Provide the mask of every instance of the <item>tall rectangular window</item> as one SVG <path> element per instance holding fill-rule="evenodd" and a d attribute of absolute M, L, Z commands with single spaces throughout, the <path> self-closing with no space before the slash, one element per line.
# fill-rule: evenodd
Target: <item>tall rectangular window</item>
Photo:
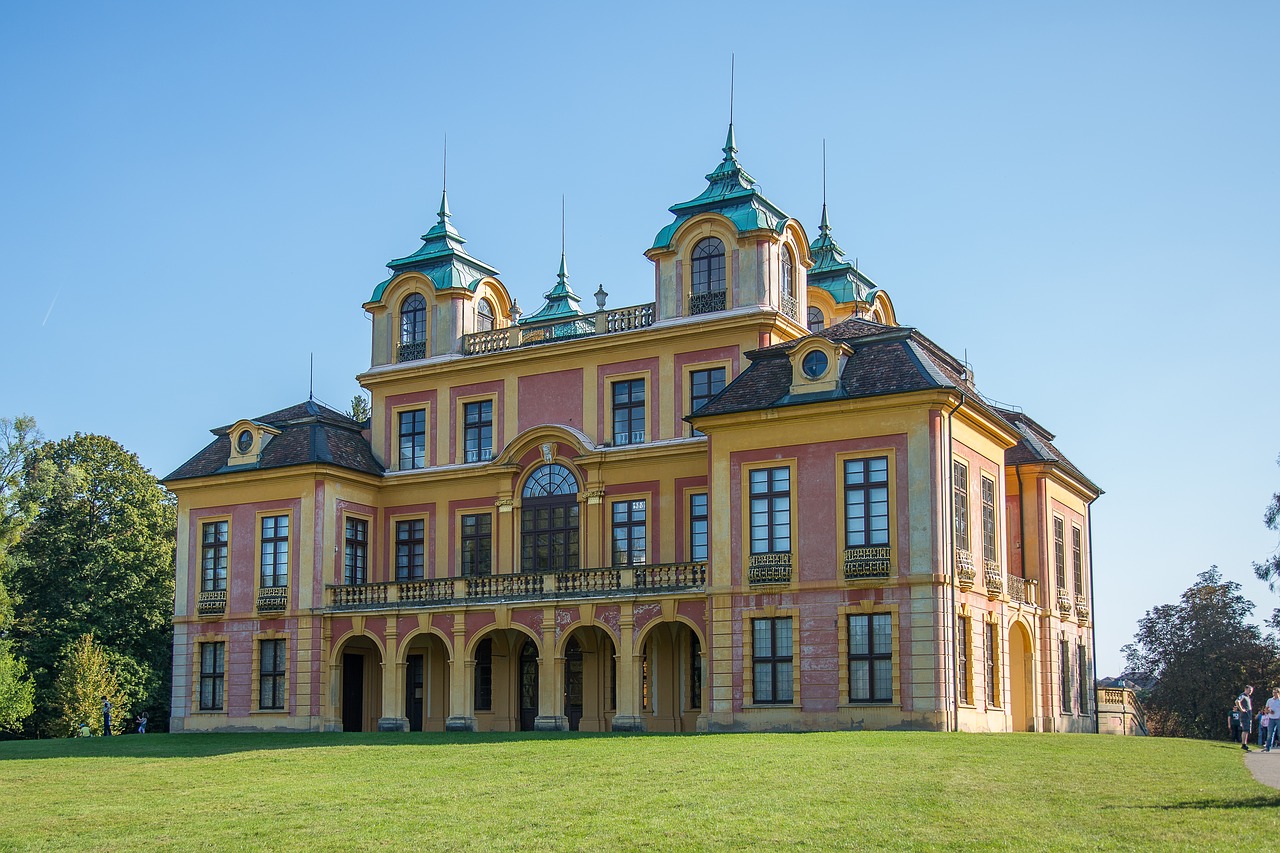
<path fill-rule="evenodd" d="M 416 580 L 425 578 L 425 553 L 424 520 L 396 521 L 396 581 Z"/>
<path fill-rule="evenodd" d="M 491 711 L 493 704 L 492 655 L 492 639 L 483 639 L 476 649 L 476 661 L 474 673 L 474 703 L 476 711 Z"/>
<path fill-rule="evenodd" d="M 953 468 L 952 475 L 955 548 L 966 551 L 970 550 L 969 517 L 968 467 L 962 462 L 953 460 Z"/>
<path fill-rule="evenodd" d="M 259 708 L 263 710 L 280 710 L 284 709 L 286 676 L 286 648 L 284 639 L 260 640 L 260 663 Z"/>
<path fill-rule="evenodd" d="M 1082 532 L 1078 526 L 1072 525 L 1072 558 L 1074 589 L 1077 595 L 1084 595 Z"/>
<path fill-rule="evenodd" d="M 220 642 L 199 643 L 200 665 L 199 709 L 203 711 L 223 711 L 225 668 L 225 642 Z"/>
<path fill-rule="evenodd" d="M 890 702 L 892 698 L 892 625 L 891 614 L 885 613 L 848 616 L 849 642 L 849 702 Z"/>
<path fill-rule="evenodd" d="M 690 400 L 688 413 L 692 414 L 722 390 L 726 383 L 726 370 L 722 367 L 690 371 Z M 694 430 L 694 435 L 702 435 L 701 431 Z"/>
<path fill-rule="evenodd" d="M 227 590 L 228 540 L 228 521 L 217 521 L 202 524 L 202 564 L 201 591 Z"/>
<path fill-rule="evenodd" d="M 1061 639 L 1059 653 L 1060 661 L 1060 693 L 1061 709 L 1064 714 L 1071 714 L 1073 709 L 1072 700 L 1071 659 L 1069 642 L 1065 639 Z"/>
<path fill-rule="evenodd" d="M 996 533 L 995 484 L 994 480 L 982 475 L 981 482 L 983 560 L 993 562 L 997 559 Z"/>
<path fill-rule="evenodd" d="M 283 587 L 288 585 L 289 519 L 287 515 L 262 517 L 261 522 L 261 587 Z"/>
<path fill-rule="evenodd" d="M 493 446 L 493 405 L 492 400 L 464 403 L 464 461 L 468 463 L 487 461 L 492 458 Z"/>
<path fill-rule="evenodd" d="M 363 584 L 367 582 L 367 557 L 368 523 L 364 519 L 347 518 L 345 524 L 344 584 Z"/>
<path fill-rule="evenodd" d="M 646 500 L 641 500 L 615 501 L 612 505 L 612 566 L 640 566 L 646 564 Z"/>
<path fill-rule="evenodd" d="M 399 471 L 425 468 L 425 446 L 426 438 L 425 409 L 411 410 L 398 413 Z"/>
<path fill-rule="evenodd" d="M 485 576 L 492 574 L 492 517 L 490 513 L 462 515 L 461 520 L 461 575 L 466 576 Z"/>
<path fill-rule="evenodd" d="M 970 682 L 971 678 L 971 648 L 970 619 L 966 616 L 959 616 L 957 625 L 958 639 L 957 659 L 959 695 L 962 704 L 971 704 Z"/>
<path fill-rule="evenodd" d="M 874 458 L 846 460 L 844 464 L 845 518 L 845 548 L 889 545 L 889 509 L 887 456 Z"/>
<path fill-rule="evenodd" d="M 751 554 L 791 552 L 791 536 L 789 467 L 776 468 L 751 470 L 749 479 L 750 497 Z"/>
<path fill-rule="evenodd" d="M 613 440 L 615 445 L 625 445 L 645 442 L 645 383 L 643 379 L 618 381 L 612 384 L 613 424 Z"/>
<path fill-rule="evenodd" d="M 793 702 L 792 622 L 791 617 L 754 619 L 752 623 L 753 637 L 753 702 L 757 704 L 786 704 Z"/>
<path fill-rule="evenodd" d="M 1089 714 L 1091 687 L 1093 682 L 1090 674 L 1087 653 L 1085 645 L 1081 644 L 1076 646 L 1077 684 L 1077 703 L 1081 714 Z"/>
<path fill-rule="evenodd" d="M 709 531 L 708 498 L 707 493 L 695 493 L 689 495 L 689 527 L 690 545 L 689 560 L 694 561 L 706 561 L 709 556 Z"/>
<path fill-rule="evenodd" d="M 1054 562 L 1056 583 L 1057 588 L 1065 590 L 1067 586 L 1065 567 L 1064 522 L 1060 517 L 1053 517 Z"/>
<path fill-rule="evenodd" d="M 999 672 L 998 649 L 996 627 L 992 622 L 984 623 L 984 647 L 986 667 L 986 680 L 987 700 L 988 706 L 999 707 L 998 676 Z"/>

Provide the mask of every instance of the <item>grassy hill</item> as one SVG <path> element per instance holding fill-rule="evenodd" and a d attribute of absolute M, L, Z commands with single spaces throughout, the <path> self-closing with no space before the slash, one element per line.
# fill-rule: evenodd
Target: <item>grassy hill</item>
<path fill-rule="evenodd" d="M 1222 849 L 1274 836 L 1280 825 L 1280 793 L 1252 781 L 1237 747 L 1222 743 L 1081 735 L 982 735 L 897 732 L 670 736 L 341 734 L 158 735 L 0 743 L 0 849 L 48 848 L 172 849 L 410 849 L 541 850 L 739 849 L 798 845 L 816 849 L 1116 849 L 1147 848 Z"/>

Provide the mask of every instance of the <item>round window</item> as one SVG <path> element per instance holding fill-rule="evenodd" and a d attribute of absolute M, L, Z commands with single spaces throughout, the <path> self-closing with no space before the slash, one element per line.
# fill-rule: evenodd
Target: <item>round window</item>
<path fill-rule="evenodd" d="M 802 368 L 806 376 L 812 379 L 816 379 L 820 377 L 827 371 L 828 363 L 828 358 L 825 352 L 818 350 L 810 352 L 804 356 L 802 363 Z"/>
<path fill-rule="evenodd" d="M 238 435 L 236 441 L 237 450 L 241 453 L 247 453 L 253 444 L 254 438 L 253 434 L 250 430 L 244 429 Z"/>

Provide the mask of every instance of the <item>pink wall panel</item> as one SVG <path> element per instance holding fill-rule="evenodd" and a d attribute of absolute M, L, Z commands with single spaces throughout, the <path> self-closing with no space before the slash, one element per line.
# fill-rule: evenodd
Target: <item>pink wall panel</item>
<path fill-rule="evenodd" d="M 520 377 L 518 387 L 518 424 L 521 431 L 543 424 L 564 424 L 583 431 L 583 369 L 571 369 L 550 373 Z"/>

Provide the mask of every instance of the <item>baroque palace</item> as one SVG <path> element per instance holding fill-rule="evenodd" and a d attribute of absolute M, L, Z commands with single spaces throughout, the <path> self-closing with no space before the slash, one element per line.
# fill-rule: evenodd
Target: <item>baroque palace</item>
<path fill-rule="evenodd" d="M 699 196 L 676 205 L 646 254 L 655 267 L 654 302 L 610 309 L 602 287 L 585 311 L 563 265 L 538 312 L 523 316 L 495 269 L 467 253 L 443 196 L 438 221 L 362 306 L 372 317 L 372 364 L 358 379 L 371 396 L 371 417 L 362 424 L 312 401 L 216 428 L 214 441 L 165 479 L 179 506 L 172 730 L 675 731 L 879 729 L 1094 731 L 1089 507 L 1101 491 L 1054 447 L 1052 434 L 1027 415 L 983 398 L 967 366 L 897 318 L 888 294 L 843 257 L 823 208 L 817 239 L 765 197 L 739 163 L 731 124 L 721 160 Z"/>

